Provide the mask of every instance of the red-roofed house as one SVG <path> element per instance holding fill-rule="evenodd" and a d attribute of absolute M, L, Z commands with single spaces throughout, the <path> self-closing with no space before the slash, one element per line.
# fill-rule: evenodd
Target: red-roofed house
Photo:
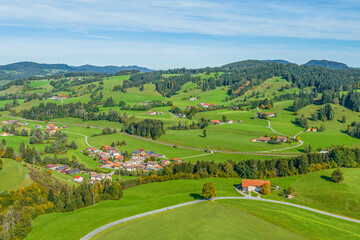
<path fill-rule="evenodd" d="M 270 141 L 270 137 L 260 137 L 259 140 L 261 142 L 269 142 Z"/>
<path fill-rule="evenodd" d="M 74 181 L 77 182 L 82 182 L 83 181 L 83 177 L 79 176 L 74 176 Z"/>
<path fill-rule="evenodd" d="M 233 122 L 233 120 L 229 120 L 231 119 L 227 120 L 227 122 L 228 124 L 232 124 Z"/>
<path fill-rule="evenodd" d="M 151 115 L 156 115 L 156 112 L 154 111 L 148 111 L 148 113 L 146 114 Z"/>
<path fill-rule="evenodd" d="M 270 181 L 258 180 L 249 180 L 243 179 L 241 183 L 241 185 L 242 191 L 246 192 L 247 191 L 253 191 L 260 192 L 260 187 L 267 183 L 270 185 Z"/>
<path fill-rule="evenodd" d="M 286 142 L 287 140 L 287 138 L 283 136 L 278 136 L 277 139 L 278 142 Z"/>
<path fill-rule="evenodd" d="M 220 120 L 211 120 L 210 124 L 217 125 L 221 124 Z"/>
<path fill-rule="evenodd" d="M 215 106 L 215 104 L 207 103 L 201 102 L 203 103 L 198 104 L 202 107 L 207 108 L 211 106 Z"/>

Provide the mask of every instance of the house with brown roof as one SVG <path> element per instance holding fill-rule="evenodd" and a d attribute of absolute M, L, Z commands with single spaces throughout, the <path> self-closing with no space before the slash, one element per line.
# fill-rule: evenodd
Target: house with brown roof
<path fill-rule="evenodd" d="M 266 183 L 270 185 L 270 181 L 262 180 L 251 180 L 243 179 L 241 183 L 241 187 L 243 192 L 251 191 L 260 192 L 261 190 L 260 188 Z"/>
<path fill-rule="evenodd" d="M 261 142 L 269 142 L 270 141 L 270 137 L 260 137 L 258 141 Z"/>
<path fill-rule="evenodd" d="M 283 136 L 278 136 L 277 139 L 278 142 L 286 142 L 287 140 L 287 138 Z"/>

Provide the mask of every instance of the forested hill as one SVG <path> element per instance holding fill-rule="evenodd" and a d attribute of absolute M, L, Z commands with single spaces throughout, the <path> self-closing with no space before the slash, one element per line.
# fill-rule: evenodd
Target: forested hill
<path fill-rule="evenodd" d="M 349 69 L 349 68 L 346 64 L 332 61 L 324 60 L 312 60 L 303 65 L 308 66 L 319 66 L 328 68 L 337 70 L 344 69 Z"/>
<path fill-rule="evenodd" d="M 276 60 L 261 60 L 264 62 L 272 62 L 284 64 L 290 64 L 291 62 L 284 60 L 278 59 L 274 59 Z"/>
<path fill-rule="evenodd" d="M 66 64 L 41 64 L 33 62 L 18 62 L 12 64 L 4 65 L 0 65 L 0 80 L 11 80 L 15 79 L 31 77 L 36 76 L 45 76 L 73 72 L 90 72 L 95 73 L 114 74 L 120 71 L 125 70 L 137 70 L 141 72 L 148 72 L 153 71 L 147 68 L 136 66 L 105 66 L 103 67 L 90 65 L 76 66 L 70 66 Z"/>

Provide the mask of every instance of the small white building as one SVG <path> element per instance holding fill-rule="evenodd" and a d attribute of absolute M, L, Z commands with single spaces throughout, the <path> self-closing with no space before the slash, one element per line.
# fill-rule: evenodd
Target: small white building
<path fill-rule="evenodd" d="M 194 97 L 190 97 L 189 100 L 192 101 L 196 101 L 198 99 Z"/>
<path fill-rule="evenodd" d="M 146 114 L 150 115 L 154 115 L 158 114 L 154 111 L 148 111 L 148 113 Z"/>
<path fill-rule="evenodd" d="M 233 122 L 233 120 L 227 120 L 228 125 L 229 124 L 232 124 Z"/>
<path fill-rule="evenodd" d="M 79 176 L 74 176 L 74 181 L 77 182 L 82 182 L 83 181 L 83 177 Z"/>

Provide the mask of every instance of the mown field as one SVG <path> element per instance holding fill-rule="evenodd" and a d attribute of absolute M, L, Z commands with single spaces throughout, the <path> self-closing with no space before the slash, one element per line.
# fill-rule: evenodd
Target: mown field
<path fill-rule="evenodd" d="M 119 239 L 119 236 L 126 236 L 126 239 L 137 239 L 141 238 L 152 239 L 275 239 L 317 239 L 352 239 L 360 237 L 360 231 L 357 224 L 344 221 L 287 206 L 269 203 L 256 202 L 249 200 L 219 200 L 212 202 L 207 202 L 189 206 L 167 212 L 149 216 L 116 226 L 97 235 L 91 239 L 102 239 L 106 240 Z"/>

